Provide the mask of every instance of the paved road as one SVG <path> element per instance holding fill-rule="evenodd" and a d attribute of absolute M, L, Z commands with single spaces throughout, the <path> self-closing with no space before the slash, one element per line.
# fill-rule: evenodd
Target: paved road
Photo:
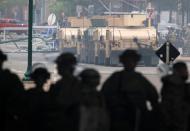
<path fill-rule="evenodd" d="M 20 53 L 11 52 L 7 53 L 8 57 L 9 60 L 5 63 L 5 68 L 9 68 L 13 71 L 17 73 L 20 77 L 23 77 L 23 75 L 25 72 L 27 68 L 27 53 Z M 59 54 L 55 53 L 33 53 L 33 63 L 43 63 L 53 75 L 54 76 L 56 76 L 56 67 L 54 63 L 53 62 L 57 55 Z M 81 64 L 78 64 L 76 73 L 77 73 L 86 68 L 93 68 L 99 71 L 101 75 L 101 83 L 103 83 L 107 77 L 109 77 L 111 73 L 122 69 L 122 67 L 109 67 L 97 65 L 89 64 L 85 64 L 79 63 Z M 157 88 L 159 90 L 161 85 L 159 79 L 160 79 L 156 67 L 137 67 L 137 71 L 138 71 L 144 74 Z"/>
<path fill-rule="evenodd" d="M 5 45 L 0 45 L 0 48 L 7 53 L 9 60 L 5 65 L 6 68 L 10 68 L 20 76 L 23 77 L 23 75 L 25 72 L 27 68 L 27 52 L 23 50 L 20 51 L 14 44 L 3 44 Z M 33 63 L 43 63 L 53 75 L 51 76 L 57 76 L 55 73 L 55 66 L 53 62 L 55 59 L 59 54 L 60 53 L 55 53 L 51 52 L 47 53 L 35 53 L 37 52 L 33 53 Z M 78 72 L 85 68 L 94 68 L 100 72 L 101 76 L 101 83 L 103 83 L 107 77 L 109 77 L 111 73 L 116 72 L 114 71 L 120 70 L 123 68 L 121 67 L 108 67 L 96 65 L 86 64 L 79 64 L 77 67 L 77 72 Z M 155 85 L 159 92 L 161 86 L 160 77 L 160 76 L 157 70 L 157 67 L 137 67 L 137 69 L 136 70 L 144 74 L 147 79 L 151 81 L 153 85 Z M 183 57 L 183 59 L 179 58 L 177 59 L 180 60 L 184 60 L 188 61 L 188 65 L 190 68 L 190 58 L 188 57 Z M 20 43 L 19 46 L 24 45 L 24 43 Z M 53 77 L 54 81 L 55 80 L 57 79 Z M 26 43 L 25 42 L 26 45 L 25 46 L 28 44 Z"/>

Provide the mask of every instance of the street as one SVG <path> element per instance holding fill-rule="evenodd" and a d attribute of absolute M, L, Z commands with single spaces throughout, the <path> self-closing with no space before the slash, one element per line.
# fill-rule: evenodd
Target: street
<path fill-rule="evenodd" d="M 5 63 L 4 67 L 7 68 L 12 69 L 10 70 L 18 74 L 21 79 L 24 77 L 24 73 L 26 72 L 27 68 L 27 55 L 28 55 L 26 51 L 19 50 L 14 44 L 2 44 L 4 45 L 0 45 L 0 47 L 8 56 L 8 61 L 6 62 Z M 43 52 L 45 53 L 39 52 L 33 52 L 33 59 L 32 57 L 33 64 L 36 63 L 41 63 L 45 65 L 51 73 L 52 75 L 52 80 L 55 82 L 58 78 L 58 76 L 56 72 L 56 66 L 54 63 L 54 61 L 59 54 L 59 52 Z M 90 64 L 79 63 L 77 66 L 75 74 L 76 73 L 77 74 L 82 70 L 86 68 L 93 68 L 97 70 L 98 70 L 101 75 L 101 83 L 99 87 L 100 88 L 104 81 L 114 72 L 122 69 L 122 67 L 113 67 L 105 66 Z M 158 91 L 159 92 L 161 88 L 161 84 L 160 79 L 161 75 L 158 71 L 158 67 L 137 67 L 136 69 L 137 71 L 142 73 L 156 88 Z M 189 68 L 190 70 L 190 58 L 188 57 L 178 57 L 177 60 L 183 60 L 187 62 Z M 21 45 L 20 43 L 19 46 Z"/>
<path fill-rule="evenodd" d="M 3 67 L 11 69 L 13 72 L 17 73 L 22 79 L 27 68 L 27 53 L 25 52 L 9 52 L 5 53 L 8 55 L 8 60 Z M 48 52 L 50 53 L 33 53 L 33 64 L 36 63 L 43 63 L 48 69 L 52 74 L 54 82 L 57 78 L 54 77 L 58 76 L 56 74 L 56 67 L 53 61 L 58 55 L 58 53 L 54 53 Z M 99 71 L 101 75 L 101 85 L 106 79 L 106 78 L 110 76 L 110 74 L 114 72 L 122 69 L 122 67 L 108 67 L 99 65 L 87 64 L 79 63 L 77 66 L 76 70 L 76 74 L 77 74 L 82 70 L 86 68 L 93 68 Z M 160 90 L 161 84 L 159 79 L 160 79 L 159 75 L 157 71 L 157 67 L 137 67 L 137 71 L 142 73 L 150 80 L 153 85 L 155 85 L 158 91 Z"/>

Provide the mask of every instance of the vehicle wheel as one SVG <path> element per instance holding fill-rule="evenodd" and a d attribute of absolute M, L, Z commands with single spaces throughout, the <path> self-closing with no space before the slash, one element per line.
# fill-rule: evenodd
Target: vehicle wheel
<path fill-rule="evenodd" d="M 110 65 L 110 58 L 105 58 L 105 65 L 108 66 Z"/>
<path fill-rule="evenodd" d="M 144 65 L 147 66 L 151 66 L 151 57 L 147 56 L 145 56 L 144 59 Z"/>
<path fill-rule="evenodd" d="M 97 66 L 98 62 L 98 56 L 95 56 L 95 63 Z"/>
<path fill-rule="evenodd" d="M 79 54 L 77 57 L 77 61 L 80 62 L 81 62 L 81 58 Z"/>

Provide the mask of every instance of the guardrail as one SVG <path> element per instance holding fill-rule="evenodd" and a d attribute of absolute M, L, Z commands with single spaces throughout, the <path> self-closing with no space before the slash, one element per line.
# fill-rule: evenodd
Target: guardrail
<path fill-rule="evenodd" d="M 28 37 L 24 38 L 21 38 L 12 40 L 0 41 L 0 44 L 3 44 L 13 42 L 17 42 L 25 40 L 28 40 Z M 38 38 L 42 40 L 46 43 L 49 41 L 41 37 L 37 37 L 35 36 L 31 38 Z"/>
<path fill-rule="evenodd" d="M 3 31 L 3 40 L 6 40 L 6 36 L 7 32 L 12 31 L 27 31 L 28 29 L 28 27 L 2 27 L 1 29 L 0 27 L 0 31 Z M 58 26 L 33 26 L 33 30 L 46 29 L 58 29 Z"/>

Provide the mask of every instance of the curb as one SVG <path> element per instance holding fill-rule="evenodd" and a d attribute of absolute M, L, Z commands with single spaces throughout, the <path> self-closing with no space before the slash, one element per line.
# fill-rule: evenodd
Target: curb
<path fill-rule="evenodd" d="M 181 61 L 190 62 L 190 57 L 188 56 L 180 56 L 176 58 L 176 61 Z"/>

